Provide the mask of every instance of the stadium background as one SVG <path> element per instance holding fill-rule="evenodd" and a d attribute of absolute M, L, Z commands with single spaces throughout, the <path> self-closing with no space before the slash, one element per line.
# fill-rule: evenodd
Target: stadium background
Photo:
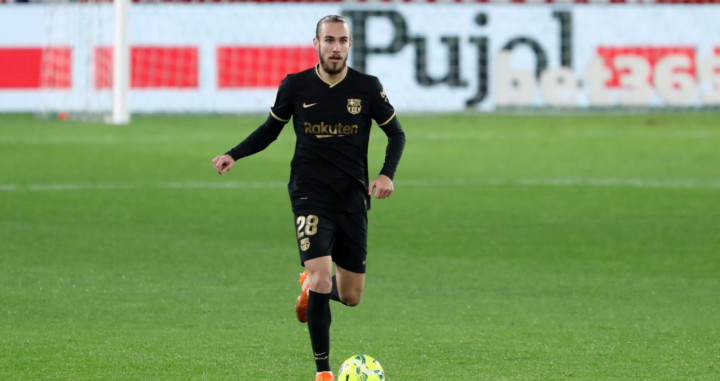
<path fill-rule="evenodd" d="M 275 88 L 284 75 L 312 65 L 315 58 L 311 40 L 314 21 L 325 14 L 344 14 L 353 22 L 355 44 L 350 60 L 351 66 L 383 78 L 385 87 L 399 111 L 432 111 L 495 110 L 503 108 L 610 108 L 717 107 L 720 103 L 720 48 L 718 44 L 720 9 L 713 1 L 660 1 L 656 2 L 606 1 L 544 2 L 468 1 L 446 2 L 339 1 L 165 2 L 135 2 L 131 8 L 128 31 L 131 54 L 129 105 L 131 112 L 214 112 L 233 113 L 264 112 L 272 101 Z M 14 111 L 106 109 L 111 106 L 113 15 L 112 3 L 102 2 L 59 3 L 6 4 L 0 16 L 0 111 Z"/>

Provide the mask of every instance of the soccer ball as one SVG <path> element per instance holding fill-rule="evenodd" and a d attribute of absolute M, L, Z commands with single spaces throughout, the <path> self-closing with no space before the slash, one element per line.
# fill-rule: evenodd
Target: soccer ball
<path fill-rule="evenodd" d="M 349 358 L 341 365 L 337 381 L 384 381 L 385 379 L 384 371 L 379 362 L 369 355 L 358 354 Z"/>

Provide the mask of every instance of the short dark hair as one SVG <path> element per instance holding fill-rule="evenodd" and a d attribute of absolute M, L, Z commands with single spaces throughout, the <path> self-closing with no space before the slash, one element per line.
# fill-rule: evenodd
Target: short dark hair
<path fill-rule="evenodd" d="M 320 27 L 322 24 L 333 23 L 344 23 L 349 25 L 347 19 L 342 16 L 338 15 L 329 15 L 320 19 L 317 24 L 316 29 L 316 38 L 319 38 L 319 31 Z"/>

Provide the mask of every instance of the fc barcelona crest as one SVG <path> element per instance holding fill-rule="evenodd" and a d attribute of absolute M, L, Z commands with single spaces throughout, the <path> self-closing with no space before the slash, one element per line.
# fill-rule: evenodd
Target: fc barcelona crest
<path fill-rule="evenodd" d="M 354 115 L 359 114 L 362 108 L 361 105 L 361 99 L 348 99 L 347 109 L 349 113 Z"/>
<path fill-rule="evenodd" d="M 310 247 L 310 239 L 306 237 L 300 241 L 300 247 L 302 252 L 307 251 Z"/>

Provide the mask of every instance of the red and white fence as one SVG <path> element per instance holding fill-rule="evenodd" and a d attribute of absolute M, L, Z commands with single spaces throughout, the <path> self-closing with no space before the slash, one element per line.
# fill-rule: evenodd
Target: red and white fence
<path fill-rule="evenodd" d="M 499 107 L 559 107 L 563 108 L 618 107 L 720 107 L 720 0 L 590 1 L 515 1 L 431 1 L 194 1 L 184 2 L 170 1 L 138 2 L 132 6 L 129 31 L 131 51 L 129 108 L 134 112 L 265 112 L 271 104 L 278 84 L 285 74 L 313 66 L 318 58 L 312 44 L 316 20 L 327 14 L 343 14 L 351 20 L 355 40 L 349 65 L 379 77 L 396 108 L 403 111 L 495 110 Z M 9 4 L 0 5 L 0 111 L 36 111 L 41 105 L 69 110 L 84 108 L 89 97 L 108 96 L 111 83 L 112 6 L 108 4 Z M 77 22 L 92 24 L 94 30 L 83 30 Z"/>

